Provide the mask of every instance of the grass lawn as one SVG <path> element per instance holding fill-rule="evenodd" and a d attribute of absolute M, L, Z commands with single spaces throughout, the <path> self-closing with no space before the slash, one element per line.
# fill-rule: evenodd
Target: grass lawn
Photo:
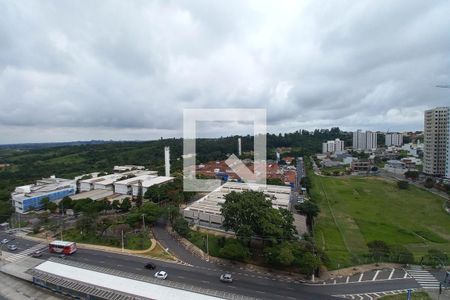
<path fill-rule="evenodd" d="M 311 196 L 318 202 L 321 212 L 316 221 L 315 232 L 315 239 L 318 247 L 324 250 L 328 255 L 331 261 L 328 267 L 332 269 L 370 262 L 365 255 L 369 252 L 366 243 L 375 240 L 382 240 L 391 245 L 403 245 L 413 252 L 414 256 L 418 261 L 430 248 L 439 249 L 450 254 L 450 216 L 443 209 L 444 199 L 431 193 L 412 186 L 407 190 L 400 190 L 395 183 L 376 178 L 346 177 L 322 177 L 311 174 L 312 185 Z"/>
<path fill-rule="evenodd" d="M 413 293 L 412 294 L 412 300 L 430 300 L 432 299 L 427 293 L 423 292 L 415 292 Z M 400 294 L 394 295 L 384 296 L 378 299 L 387 300 L 405 300 L 407 296 L 406 297 L 406 293 L 402 294 Z"/>
<path fill-rule="evenodd" d="M 109 238 L 105 237 L 103 238 L 99 238 L 94 235 L 81 235 L 77 229 L 73 228 L 64 231 L 64 239 L 67 240 L 82 243 L 98 245 L 116 247 L 121 248 L 121 240 L 118 238 Z M 124 248 L 131 250 L 143 250 L 147 249 L 151 247 L 151 239 L 147 238 L 142 239 L 142 236 L 138 234 L 132 234 L 130 233 L 125 236 L 125 241 Z"/>

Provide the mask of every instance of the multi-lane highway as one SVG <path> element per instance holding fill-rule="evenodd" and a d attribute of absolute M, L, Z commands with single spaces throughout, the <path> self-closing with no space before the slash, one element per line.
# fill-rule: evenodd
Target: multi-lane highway
<path fill-rule="evenodd" d="M 206 262 L 191 256 L 188 264 L 172 263 L 142 257 L 111 253 L 95 250 L 79 249 L 76 253 L 67 258 L 68 259 L 92 265 L 97 265 L 116 270 L 143 275 L 153 276 L 156 271 L 148 270 L 144 268 L 145 263 L 151 261 L 157 266 L 157 270 L 165 270 L 169 275 L 168 280 L 240 294 L 263 299 L 336 299 L 330 295 L 350 294 L 394 290 L 420 287 L 413 278 L 342 284 L 331 284 L 309 285 L 281 276 L 269 273 L 245 270 L 230 266 L 220 266 Z M 20 238 L 15 236 L 15 240 L 11 242 L 18 246 L 18 250 L 14 251 L 16 259 L 20 257 L 20 253 L 33 247 L 37 248 L 38 243 Z M 232 284 L 226 284 L 219 281 L 219 275 L 225 272 L 231 272 L 235 280 Z M 44 254 L 40 259 L 44 260 L 54 255 L 49 253 L 44 249 Z M 12 239 L 7 233 L 0 233 L 0 240 L 4 238 Z M 168 238 L 164 242 L 172 245 L 173 241 Z"/>

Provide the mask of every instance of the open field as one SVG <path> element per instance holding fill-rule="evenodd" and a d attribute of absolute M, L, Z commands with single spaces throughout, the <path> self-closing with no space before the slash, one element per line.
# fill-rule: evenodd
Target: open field
<path fill-rule="evenodd" d="M 315 229 L 315 239 L 318 247 L 322 249 L 328 254 L 330 261 L 329 267 L 333 269 L 358 264 L 369 262 L 367 243 L 374 240 L 382 240 L 391 245 L 403 245 L 411 251 L 417 261 L 430 249 L 438 249 L 450 254 L 450 216 L 443 209 L 444 199 L 431 193 L 412 186 L 407 190 L 399 190 L 396 183 L 377 178 L 344 177 L 322 177 L 310 174 L 313 186 L 311 193 L 312 198 L 316 199 L 321 209 L 321 213 L 317 219 Z"/>

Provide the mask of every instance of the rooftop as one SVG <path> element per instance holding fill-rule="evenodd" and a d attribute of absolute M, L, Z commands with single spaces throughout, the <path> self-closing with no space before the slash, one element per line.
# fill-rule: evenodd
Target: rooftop
<path fill-rule="evenodd" d="M 250 184 L 234 182 L 227 182 L 209 194 L 196 201 L 185 209 L 186 210 L 195 211 L 218 215 L 222 215 L 220 211 L 223 203 L 225 202 L 225 195 L 233 191 L 238 192 L 253 190 L 262 192 L 269 196 L 274 196 L 272 202 L 273 208 L 288 208 L 291 192 L 291 188 L 287 186 L 268 185 L 256 184 Z"/>

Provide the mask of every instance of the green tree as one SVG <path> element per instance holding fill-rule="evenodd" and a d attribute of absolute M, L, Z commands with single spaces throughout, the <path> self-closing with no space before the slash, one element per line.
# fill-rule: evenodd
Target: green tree
<path fill-rule="evenodd" d="M 449 263 L 449 259 L 447 254 L 440 250 L 436 249 L 429 249 L 427 253 L 428 254 L 424 256 L 423 261 L 426 264 L 436 266 L 440 265 L 443 266 L 447 265 Z"/>
<path fill-rule="evenodd" d="M 409 188 L 409 184 L 408 181 L 402 180 L 401 180 L 397 182 L 398 188 L 401 189 L 407 189 Z"/>
<path fill-rule="evenodd" d="M 424 183 L 424 186 L 429 189 L 430 189 L 434 187 L 434 183 L 435 183 L 434 181 L 431 177 L 427 177 Z"/>
<path fill-rule="evenodd" d="M 234 260 L 242 260 L 247 258 L 250 256 L 250 252 L 248 248 L 243 245 L 240 241 L 233 239 L 226 239 L 224 247 L 220 249 L 219 253 L 220 257 L 221 257 Z"/>
<path fill-rule="evenodd" d="M 64 210 L 64 212 L 68 209 L 72 209 L 73 205 L 73 201 L 70 197 L 66 196 L 58 203 L 59 208 Z"/>
<path fill-rule="evenodd" d="M 404 264 L 410 264 L 414 263 L 414 256 L 412 252 L 405 247 L 401 245 L 395 245 L 390 247 L 390 261 L 399 263 Z"/>
<path fill-rule="evenodd" d="M 173 222 L 173 228 L 179 235 L 183 237 L 188 238 L 190 234 L 190 229 L 188 223 L 183 217 L 179 216 L 175 218 Z"/>
<path fill-rule="evenodd" d="M 128 198 L 124 198 L 126 199 L 123 199 L 121 204 L 120 205 L 120 210 L 123 212 L 127 212 L 131 209 L 131 205 L 132 207 L 130 200 Z"/>
<path fill-rule="evenodd" d="M 172 226 L 174 224 L 174 220 L 175 220 L 181 215 L 178 207 L 174 205 L 170 205 L 166 207 L 166 211 L 165 212 L 166 216 Z"/>
<path fill-rule="evenodd" d="M 309 192 L 309 191 L 312 187 L 311 179 L 307 176 L 306 176 L 302 178 L 300 182 L 301 186 L 307 189 L 307 192 Z"/>
<path fill-rule="evenodd" d="M 135 203 L 138 208 L 142 206 L 143 200 L 143 191 L 142 182 L 140 179 L 138 182 L 138 191 Z"/>
<path fill-rule="evenodd" d="M 368 243 L 367 244 L 369 251 L 370 254 L 375 260 L 380 261 L 384 261 L 388 259 L 391 253 L 390 248 L 384 241 L 379 240 L 375 240 Z"/>
<path fill-rule="evenodd" d="M 116 200 L 113 200 L 111 207 L 112 205 L 112 209 L 117 210 L 115 211 L 119 210 L 121 205 L 120 206 L 120 201 L 118 199 L 114 199 Z"/>
<path fill-rule="evenodd" d="M 292 216 L 285 212 L 272 208 L 272 202 L 263 193 L 254 191 L 246 191 L 239 193 L 233 191 L 225 196 L 225 202 L 221 209 L 222 215 L 224 219 L 222 225 L 227 230 L 232 230 L 236 233 L 237 237 L 243 241 L 248 241 L 251 236 L 258 236 L 262 237 L 266 240 L 273 242 L 279 241 L 285 239 L 293 239 L 292 222 Z"/>
<path fill-rule="evenodd" d="M 405 172 L 404 176 L 406 177 L 404 178 L 409 178 L 414 180 L 418 179 L 419 176 L 419 172 L 417 171 L 408 171 L 406 172 Z"/>
<path fill-rule="evenodd" d="M 314 218 L 317 217 L 320 212 L 320 208 L 319 207 L 315 202 L 311 201 L 306 201 L 304 202 L 296 205 L 295 208 L 299 213 L 306 216 L 306 222 L 310 230 L 311 234 L 313 233 Z"/>

